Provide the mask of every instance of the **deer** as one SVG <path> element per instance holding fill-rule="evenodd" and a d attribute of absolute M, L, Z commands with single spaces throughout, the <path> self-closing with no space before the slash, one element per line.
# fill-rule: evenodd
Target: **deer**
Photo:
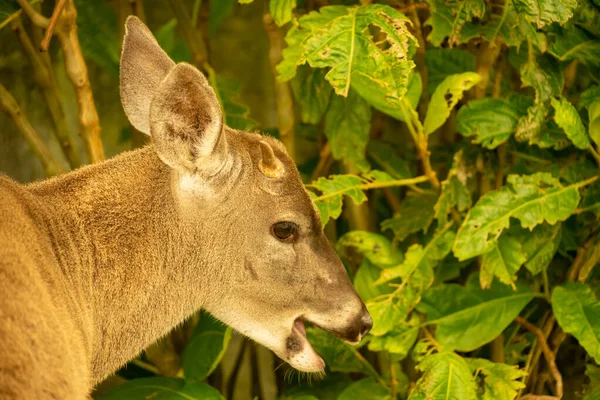
<path fill-rule="evenodd" d="M 238 131 L 226 126 L 219 100 L 204 75 L 190 63 L 174 63 L 160 47 L 148 28 L 134 15 L 127 18 L 120 63 L 120 94 L 124 110 L 132 126 L 151 137 L 148 146 L 45 180 L 22 185 L 0 174 L 0 399 L 86 399 L 97 384 L 200 309 L 267 348 L 298 371 L 320 372 L 326 365 L 307 340 L 305 322 L 309 323 L 355 345 L 372 329 L 372 319 L 353 286 L 343 264 L 325 235 L 318 211 L 303 184 L 296 166 L 279 140 L 256 133 Z"/>

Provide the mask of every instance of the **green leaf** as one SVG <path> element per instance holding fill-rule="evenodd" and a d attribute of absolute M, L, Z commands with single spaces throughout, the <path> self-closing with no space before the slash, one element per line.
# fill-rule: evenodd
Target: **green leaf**
<path fill-rule="evenodd" d="M 318 124 L 322 118 L 329 104 L 333 89 L 325 79 L 326 69 L 313 69 L 307 66 L 300 66 L 297 74 L 291 82 L 294 95 L 296 99 L 301 106 L 301 118 L 303 123 Z"/>
<path fill-rule="evenodd" d="M 231 13 L 234 7 L 237 3 L 237 0 L 218 0 L 220 1 L 211 2 L 210 7 L 208 18 L 208 29 L 210 37 L 214 37 L 217 32 L 219 28 Z"/>
<path fill-rule="evenodd" d="M 418 315 L 413 312 L 407 321 L 399 324 L 396 324 L 392 330 L 382 336 L 369 336 L 368 348 L 372 351 L 386 351 L 393 354 L 397 357 L 401 359 L 406 357 L 416 341 L 418 336 L 420 321 Z"/>
<path fill-rule="evenodd" d="M 548 111 L 544 103 L 540 103 L 532 106 L 527 109 L 527 115 L 520 118 L 517 124 L 515 132 L 515 137 L 517 141 L 523 142 L 527 141 L 531 144 L 538 142 L 545 122 Z"/>
<path fill-rule="evenodd" d="M 311 183 L 312 187 L 322 192 L 322 195 L 318 196 L 314 193 L 310 192 L 311 197 L 319 209 L 321 216 L 322 224 L 325 225 L 330 218 L 336 219 L 341 215 L 343 196 L 345 195 L 351 198 L 355 204 L 360 204 L 368 199 L 361 189 L 365 182 L 361 177 L 354 175 L 332 175 L 326 178 L 322 177 Z"/>
<path fill-rule="evenodd" d="M 584 126 L 578 113 L 574 106 L 562 96 L 560 100 L 553 98 L 551 100 L 552 105 L 555 110 L 555 121 L 563 130 L 576 147 L 580 149 L 586 149 L 590 147 L 590 143 Z"/>
<path fill-rule="evenodd" d="M 517 292 L 507 286 L 494 281 L 488 289 L 480 289 L 477 273 L 469 277 L 466 287 L 455 284 L 444 284 L 428 289 L 423 295 L 417 309 L 427 315 L 426 324 L 436 324 L 436 339 L 445 350 L 472 351 L 496 338 L 515 318 L 534 296 L 531 292 L 518 286 Z"/>
<path fill-rule="evenodd" d="M 526 258 L 525 267 L 534 275 L 536 275 L 548 267 L 558 249 L 561 239 L 561 228 L 562 224 L 548 225 L 550 224 L 542 224 L 537 226 L 531 231 L 523 229 L 519 229 L 521 233 L 518 237 L 521 240 L 523 252 Z"/>
<path fill-rule="evenodd" d="M 560 326 L 565 332 L 574 336 L 579 342 L 579 343 L 596 362 L 600 362 L 600 304 L 590 287 L 582 283 L 569 282 L 563 285 L 555 287 L 552 293 L 552 306 L 554 314 Z"/>
<path fill-rule="evenodd" d="M 517 396 L 520 390 L 526 387 L 520 380 L 527 376 L 527 372 L 518 368 L 517 366 L 500 363 L 495 363 L 485 359 L 475 358 L 467 358 L 465 359 L 471 370 L 476 376 L 482 396 L 477 396 L 482 400 L 514 400 Z"/>
<path fill-rule="evenodd" d="M 389 394 L 389 390 L 383 386 L 374 378 L 366 378 L 355 382 L 348 386 L 339 396 L 337 400 L 353 400 L 358 399 L 381 400 L 392 400 L 392 398 Z"/>
<path fill-rule="evenodd" d="M 292 11 L 297 7 L 296 0 L 270 0 L 269 8 L 275 22 L 279 26 L 284 25 L 292 19 Z"/>
<path fill-rule="evenodd" d="M 580 109 L 585 108 L 589 109 L 592 104 L 597 101 L 600 101 L 600 85 L 593 85 L 581 93 L 578 106 Z"/>
<path fill-rule="evenodd" d="M 433 270 L 439 261 L 443 259 L 450 253 L 453 242 L 455 238 L 455 232 L 450 230 L 436 234 L 424 248 L 418 244 L 412 245 L 406 253 L 404 262 L 397 266 L 383 269 L 378 280 L 373 284 L 380 285 L 398 278 L 402 278 L 403 284 L 414 277 L 418 275 L 418 280 L 426 283 L 425 288 L 429 286 L 433 278 Z"/>
<path fill-rule="evenodd" d="M 238 100 L 239 96 L 240 84 L 236 80 L 216 75 L 213 69 L 208 68 L 208 79 L 223 109 L 224 123 L 232 128 L 247 131 L 255 127 L 258 124 L 249 116 L 250 112 L 249 108 Z"/>
<path fill-rule="evenodd" d="M 539 57 L 539 64 L 535 58 L 530 58 L 527 62 L 522 65 L 520 70 L 523 87 L 530 87 L 534 88 L 536 95 L 535 100 L 536 104 L 547 101 L 552 96 L 557 96 L 561 94 L 564 83 L 563 76 L 560 66 L 556 60 L 548 57 Z"/>
<path fill-rule="evenodd" d="M 214 370 L 221 360 L 227 348 L 231 335 L 231 328 L 216 320 L 206 313 L 202 313 L 190 340 L 187 344 L 182 355 L 182 364 L 186 378 L 199 381 L 207 378 Z"/>
<path fill-rule="evenodd" d="M 369 135 L 371 122 L 371 109 L 368 103 L 359 96 L 352 90 L 348 97 L 334 96 L 331 100 L 330 106 L 326 113 L 325 132 L 331 147 L 333 157 L 338 160 L 342 159 L 346 164 L 354 166 L 357 170 L 362 171 L 369 167 L 365 157 L 365 151 Z"/>
<path fill-rule="evenodd" d="M 471 101 L 465 106 L 461 107 L 457 115 L 456 130 L 464 136 L 476 136 L 474 142 L 480 144 L 485 148 L 492 149 L 507 141 L 515 131 L 520 114 L 516 108 L 507 100 L 496 98 L 484 98 Z"/>
<path fill-rule="evenodd" d="M 390 286 L 380 285 L 375 287 L 374 282 L 378 279 L 381 272 L 381 268 L 371 263 L 368 259 L 364 259 L 355 274 L 353 284 L 356 290 L 363 302 L 367 301 L 378 296 L 389 294 L 394 292 L 394 288 Z"/>
<path fill-rule="evenodd" d="M 445 38 L 448 37 L 448 42 L 450 46 L 467 42 L 471 39 L 480 36 L 480 27 L 473 23 L 467 22 L 482 12 L 481 6 L 483 5 L 483 1 L 473 0 L 463 1 L 427 0 L 430 7 L 430 16 L 424 24 L 433 27 L 427 39 L 436 47 L 440 47 Z"/>
<path fill-rule="evenodd" d="M 383 221 L 381 224 L 383 230 L 391 229 L 394 233 L 397 240 L 402 241 L 412 233 L 420 231 L 426 231 L 434 218 L 434 206 L 437 201 L 437 195 L 430 193 L 417 194 L 410 192 L 406 197 L 402 203 L 398 212 L 394 217 Z"/>
<path fill-rule="evenodd" d="M 465 50 L 457 48 L 430 48 L 425 53 L 425 61 L 428 73 L 428 84 L 426 94 L 431 94 L 436 87 L 447 77 L 454 74 L 458 74 L 476 70 L 476 56 Z"/>
<path fill-rule="evenodd" d="M 516 12 L 525 16 L 527 20 L 537 25 L 538 28 L 542 28 L 547 25 L 556 22 L 563 24 L 569 20 L 573 16 L 573 12 L 578 5 L 578 0 L 513 0 Z"/>
<path fill-rule="evenodd" d="M 589 108 L 589 134 L 591 138 L 596 144 L 598 146 L 600 146 L 600 100 L 599 100 L 592 103 Z"/>
<path fill-rule="evenodd" d="M 446 352 L 437 353 L 426 356 L 415 368 L 424 373 L 417 381 L 415 386 L 410 393 L 408 400 L 476 400 L 476 385 L 468 365 L 463 358 L 453 352 Z"/>
<path fill-rule="evenodd" d="M 586 370 L 585 374 L 589 379 L 590 383 L 586 388 L 582 400 L 600 400 L 600 368 L 592 364 L 586 364 Z"/>
<path fill-rule="evenodd" d="M 101 395 L 98 399 L 105 400 L 140 399 L 167 400 L 222 400 L 226 399 L 216 389 L 205 383 L 199 382 L 187 382 L 181 379 L 161 377 L 134 379 L 116 387 Z"/>
<path fill-rule="evenodd" d="M 471 194 L 467 186 L 467 177 L 468 173 L 463 158 L 463 151 L 461 150 L 454 154 L 454 160 L 451 168 L 445 181 L 442 182 L 440 195 L 434 207 L 434 216 L 438 221 L 438 228 L 445 226 L 448 221 L 448 215 L 455 206 L 459 212 L 465 211 L 471 207 Z"/>
<path fill-rule="evenodd" d="M 480 283 L 482 288 L 489 288 L 494 277 L 497 277 L 503 284 L 514 286 L 515 275 L 526 260 L 526 256 L 522 250 L 520 239 L 509 235 L 505 232 L 500 237 L 496 245 L 488 252 L 483 255 L 482 260 L 480 278 Z"/>
<path fill-rule="evenodd" d="M 341 237 L 336 244 L 336 248 L 340 254 L 343 254 L 348 247 L 361 253 L 372 263 L 377 266 L 382 267 L 393 265 L 402 262 L 403 256 L 399 250 L 395 248 L 387 238 L 379 234 L 363 231 L 356 230 L 348 232 Z"/>
<path fill-rule="evenodd" d="M 486 253 L 493 249 L 497 242 L 498 238 L 504 229 L 509 227 L 511 217 L 517 218 L 523 227 L 531 229 L 544 221 L 553 225 L 558 221 L 565 221 L 576 209 L 580 199 L 578 188 L 578 184 L 563 187 L 559 181 L 548 173 L 537 173 L 529 176 L 508 175 L 507 184 L 499 190 L 488 193 L 481 197 L 459 229 L 453 250 L 456 257 L 462 260 Z"/>
<path fill-rule="evenodd" d="M 424 133 L 428 135 L 432 133 L 444 124 L 450 115 L 450 112 L 462 97 L 464 92 L 470 89 L 482 79 L 479 74 L 472 72 L 451 75 L 445 78 L 442 82 L 435 90 L 430 101 L 424 123 Z"/>
<path fill-rule="evenodd" d="M 380 167 L 382 169 L 395 179 L 407 179 L 414 176 L 410 169 L 409 163 L 403 158 L 399 157 L 392 146 L 379 140 L 371 139 L 368 144 L 367 149 L 368 154 Z"/>
<path fill-rule="evenodd" d="M 314 349 L 323 359 L 326 363 L 327 367 L 332 371 L 348 373 L 362 373 L 367 372 L 363 363 L 355 355 L 356 350 L 352 347 L 341 340 L 322 330 L 308 327 L 306 331 L 307 338 Z"/>
<path fill-rule="evenodd" d="M 600 64 L 600 43 L 597 38 L 587 32 L 576 25 L 572 25 L 566 29 L 559 31 L 559 34 L 554 35 L 554 40 L 549 50 L 549 52 L 561 61 L 569 61 L 575 59 L 588 66 L 592 66 Z"/>
<path fill-rule="evenodd" d="M 349 96 L 351 86 L 365 99 L 372 104 L 382 104 L 386 103 L 390 106 L 399 106 L 407 90 L 409 72 L 415 65 L 408 57 L 409 47 L 417 44 L 416 40 L 409 32 L 406 26 L 408 20 L 405 16 L 389 6 L 378 4 L 362 6 L 349 7 L 343 6 L 326 6 L 301 17 L 298 26 L 291 28 L 286 37 L 288 46 L 283 53 L 283 60 L 277 67 L 280 80 L 285 81 L 290 79 L 295 75 L 297 66 L 307 63 L 314 68 L 331 68 L 326 76 L 337 94 L 343 96 Z M 374 38 L 370 32 L 370 27 L 378 27 L 385 42 L 381 43 L 379 38 Z"/>

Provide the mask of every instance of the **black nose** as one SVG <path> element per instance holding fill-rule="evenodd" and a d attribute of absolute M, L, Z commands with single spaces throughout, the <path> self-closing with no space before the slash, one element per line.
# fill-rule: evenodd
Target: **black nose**
<path fill-rule="evenodd" d="M 365 310 L 365 314 L 362 316 L 361 321 L 361 329 L 360 327 L 361 338 L 363 338 L 368 334 L 372 327 L 373 323 L 372 319 L 369 313 Z"/>

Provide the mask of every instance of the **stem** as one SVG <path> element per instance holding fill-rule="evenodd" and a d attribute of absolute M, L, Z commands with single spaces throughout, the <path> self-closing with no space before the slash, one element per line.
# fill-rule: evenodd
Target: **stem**
<path fill-rule="evenodd" d="M 47 28 L 43 39 L 40 45 L 40 51 L 47 51 L 55 28 L 59 18 L 65 6 L 66 0 L 57 0 L 56 5 L 54 9 Z"/>
<path fill-rule="evenodd" d="M 13 120 L 22 134 L 25 138 L 40 161 L 47 176 L 52 176 L 63 172 L 62 168 L 58 162 L 51 153 L 23 113 L 18 104 L 11 94 L 0 83 L 0 109 L 5 111 Z"/>
<path fill-rule="evenodd" d="M 66 5 L 56 33 L 60 41 L 64 56 L 65 66 L 68 77 L 74 87 L 78 106 L 78 118 L 80 133 L 85 144 L 89 162 L 94 163 L 104 160 L 104 150 L 102 145 L 100 124 L 98 114 L 95 105 L 88 75 L 87 67 L 83 56 L 78 37 L 76 21 L 77 12 L 73 0 L 68 0 Z"/>
<path fill-rule="evenodd" d="M 481 77 L 481 81 L 476 86 L 474 90 L 474 98 L 479 99 L 485 97 L 489 81 L 490 70 L 495 64 L 499 56 L 502 47 L 498 39 L 490 42 L 485 42 L 482 46 L 482 50 L 478 53 L 476 71 Z"/>
<path fill-rule="evenodd" d="M 567 281 L 574 281 L 580 278 L 580 272 L 586 260 L 588 253 L 596 240 L 596 235 L 591 235 L 586 241 L 583 246 L 577 249 L 577 254 L 568 272 L 567 277 Z"/>
<path fill-rule="evenodd" d="M 311 182 L 317 179 L 322 176 L 326 175 L 326 171 L 331 165 L 332 157 L 330 144 L 327 142 L 320 151 L 319 156 L 319 161 L 311 177 Z"/>
<path fill-rule="evenodd" d="M 555 393 L 558 398 L 561 398 L 563 394 L 563 383 L 562 376 L 559 371 L 555 362 L 555 355 L 550 349 L 547 344 L 546 337 L 542 331 L 538 328 L 526 320 L 519 316 L 517 316 L 514 321 L 536 335 L 549 368 L 552 375 L 556 383 L 556 393 Z"/>
<path fill-rule="evenodd" d="M 596 150 L 594 149 L 593 145 L 590 144 L 589 150 L 590 152 L 593 156 L 599 166 L 600 166 L 600 156 Z"/>
<path fill-rule="evenodd" d="M 279 82 L 276 78 L 276 67 L 282 59 L 282 53 L 284 46 L 284 36 L 282 28 L 277 27 L 272 17 L 269 13 L 265 13 L 263 17 L 263 22 L 269 38 L 270 44 L 269 57 L 272 71 L 274 76 L 278 123 L 279 129 L 280 139 L 286 148 L 291 158 L 296 160 L 295 139 L 295 117 L 293 99 L 291 89 L 289 82 Z"/>
<path fill-rule="evenodd" d="M 397 180 L 381 182 L 373 182 L 364 184 L 359 186 L 355 186 L 330 193 L 315 198 L 314 201 L 319 201 L 342 194 L 351 190 L 359 189 L 360 190 L 366 190 L 382 188 L 401 186 L 411 185 L 411 184 L 427 182 L 430 179 L 426 176 L 421 176 L 414 178 Z M 315 186 L 309 185 L 305 185 L 311 188 Z"/>
<path fill-rule="evenodd" d="M 26 13 L 33 23 L 35 25 L 41 28 L 47 28 L 49 24 L 49 20 L 36 11 L 33 7 L 28 0 L 17 0 L 18 4 L 21 6 L 22 10 Z"/>
<path fill-rule="evenodd" d="M 131 361 L 131 363 L 139 367 L 156 375 L 161 375 L 159 370 L 158 369 L 158 368 L 151 364 L 143 361 L 138 358 L 135 359 Z"/>
<path fill-rule="evenodd" d="M 21 19 L 17 17 L 11 25 L 12 30 L 16 33 L 17 37 L 30 61 L 34 72 L 33 76 L 35 81 L 41 88 L 53 122 L 54 128 L 54 132 L 61 146 L 63 152 L 69 163 L 72 169 L 80 166 L 81 162 L 71 134 L 68 128 L 66 118 L 55 80 L 50 66 L 43 59 L 34 47 L 22 24 Z"/>

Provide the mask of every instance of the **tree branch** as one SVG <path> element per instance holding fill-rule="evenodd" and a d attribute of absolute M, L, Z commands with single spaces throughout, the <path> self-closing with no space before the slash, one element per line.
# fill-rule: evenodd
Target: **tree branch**
<path fill-rule="evenodd" d="M 43 39 L 40 45 L 40 51 L 47 51 L 56 25 L 65 6 L 66 0 L 57 0 L 53 13 L 51 17 Z"/>
<path fill-rule="evenodd" d="M 16 33 L 17 37 L 30 61 L 34 72 L 33 76 L 35 81 L 41 88 L 53 122 L 54 128 L 54 132 L 60 144 L 66 158 L 72 168 L 78 168 L 81 164 L 75 145 L 67 125 L 66 118 L 52 71 L 49 65 L 43 59 L 34 47 L 22 24 L 21 19 L 17 18 L 11 23 L 11 29 Z"/>
<path fill-rule="evenodd" d="M 18 3 L 33 23 L 35 25 L 41 28 L 46 29 L 49 25 L 49 20 L 36 11 L 33 7 L 28 0 L 17 0 Z"/>
<path fill-rule="evenodd" d="M 25 116 L 13 96 L 6 90 L 4 86 L 0 84 L 0 109 L 4 110 L 13 120 L 22 134 L 30 145 L 33 151 L 39 159 L 47 176 L 52 176 L 64 172 L 57 160 L 56 160 Z"/>

